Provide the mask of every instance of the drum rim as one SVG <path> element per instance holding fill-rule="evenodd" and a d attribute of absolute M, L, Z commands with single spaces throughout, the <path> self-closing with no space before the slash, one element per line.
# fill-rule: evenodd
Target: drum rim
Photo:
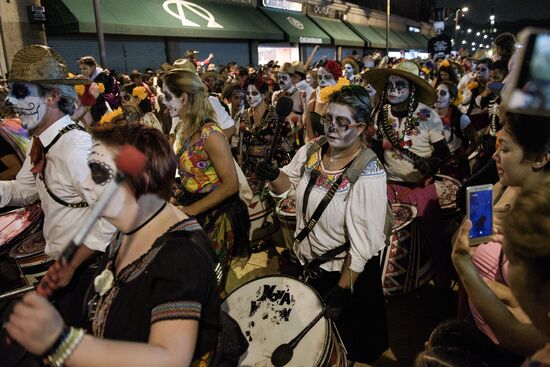
<path fill-rule="evenodd" d="M 31 253 L 17 255 L 14 253 L 17 248 L 21 245 L 22 245 L 24 241 L 33 237 L 37 237 L 40 236 L 44 238 L 42 231 L 37 231 L 22 238 L 20 242 L 15 244 L 14 245 L 10 250 L 8 253 L 8 255 L 11 259 L 15 260 L 19 260 L 28 258 L 33 257 L 39 254 L 44 252 L 45 247 L 40 250 L 42 251 L 35 251 Z M 44 243 L 45 243 L 45 239 L 44 239 Z"/>
<path fill-rule="evenodd" d="M 260 280 L 262 279 L 276 277 L 289 278 L 297 281 L 303 284 L 311 289 L 319 299 L 321 303 L 322 306 L 326 306 L 326 305 L 323 299 L 315 289 L 310 285 L 304 282 L 298 278 L 296 277 L 291 276 L 273 275 L 265 275 L 258 277 L 247 282 L 243 284 L 242 284 L 236 288 L 230 293 L 229 293 L 223 301 L 222 304 L 224 304 L 229 297 L 234 293 L 242 288 L 246 285 L 254 281 Z"/>
<path fill-rule="evenodd" d="M 280 208 L 285 200 L 293 197 L 291 194 L 283 199 L 277 202 L 275 206 L 275 212 L 277 215 L 281 214 L 281 216 L 290 217 L 296 217 L 296 212 L 292 213 L 285 212 Z M 294 195 L 294 200 L 296 200 L 296 198 Z"/>
<path fill-rule="evenodd" d="M 404 228 L 412 223 L 418 216 L 418 210 L 416 206 L 411 204 L 403 203 L 393 203 L 391 204 L 392 210 L 394 206 L 399 206 L 408 207 L 410 208 L 413 215 L 410 219 L 404 222 L 398 226 L 396 225 L 392 230 L 392 234 L 398 232 Z"/>

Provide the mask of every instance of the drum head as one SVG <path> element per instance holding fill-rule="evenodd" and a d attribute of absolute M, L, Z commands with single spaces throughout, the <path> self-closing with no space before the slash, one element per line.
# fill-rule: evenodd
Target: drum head
<path fill-rule="evenodd" d="M 281 202 L 277 203 L 276 210 L 277 215 L 281 216 L 285 216 L 296 217 L 296 200 L 294 196 L 292 196 L 280 201 Z"/>
<path fill-rule="evenodd" d="M 22 239 L 20 243 L 10 250 L 9 256 L 14 259 L 20 259 L 34 256 L 40 254 L 44 253 L 46 242 L 41 231 L 33 234 Z"/>
<path fill-rule="evenodd" d="M 392 205 L 392 211 L 395 217 L 396 221 L 395 226 L 394 224 L 393 232 L 396 232 L 402 229 L 408 225 L 416 218 L 417 214 L 417 209 L 415 206 L 407 204 L 400 204 L 396 203 Z"/>
<path fill-rule="evenodd" d="M 294 278 L 279 276 L 269 276 L 254 280 L 242 286 L 229 295 L 222 304 L 222 309 L 229 313 L 239 324 L 249 343 L 249 347 L 247 351 L 241 358 L 239 365 L 246 366 L 256 366 L 260 365 L 271 366 L 271 354 L 280 344 L 289 342 L 307 326 L 323 308 L 321 300 L 317 294 L 309 285 L 305 284 Z M 326 354 L 326 350 L 331 345 L 327 342 L 329 336 L 330 328 L 329 322 L 324 317 L 317 323 L 301 341 L 295 349 L 292 360 L 288 365 L 299 366 L 317 366 Z"/>
<path fill-rule="evenodd" d="M 0 247 L 13 243 L 14 240 L 34 226 L 38 226 L 42 217 L 42 213 L 39 203 L 26 208 L 20 208 L 0 215 Z"/>
<path fill-rule="evenodd" d="M 439 199 L 441 209 L 448 209 L 456 207 L 456 200 L 457 194 L 461 186 L 461 182 L 458 180 L 452 177 L 444 175 L 436 175 L 435 180 L 435 184 L 437 192 Z"/>

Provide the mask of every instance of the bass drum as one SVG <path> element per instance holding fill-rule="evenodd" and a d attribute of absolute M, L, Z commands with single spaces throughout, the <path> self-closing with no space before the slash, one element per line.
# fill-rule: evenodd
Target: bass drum
<path fill-rule="evenodd" d="M 228 296 L 222 304 L 222 309 L 235 319 L 249 342 L 248 351 L 240 358 L 239 366 L 274 366 L 271 362 L 271 356 L 273 352 L 280 344 L 287 343 L 300 333 L 322 310 L 324 305 L 317 293 L 308 285 L 294 278 L 282 276 L 268 276 L 251 281 L 241 286 Z M 329 319 L 322 317 L 303 338 L 294 350 L 293 357 L 287 366 L 327 366 L 346 367 L 346 353 L 335 326 Z"/>
<path fill-rule="evenodd" d="M 38 231 L 41 229 L 43 215 L 40 204 L 34 204 L 24 208 L 20 208 L 4 213 L 0 215 L 0 256 L 8 253 L 21 239 Z"/>
<path fill-rule="evenodd" d="M 27 285 L 31 285 L 38 284 L 41 279 L 46 273 L 50 266 L 55 261 L 44 253 L 46 243 L 41 230 L 21 240 L 22 241 L 10 251 L 9 255 L 17 264 L 21 274 L 21 276 Z"/>
<path fill-rule="evenodd" d="M 295 196 L 290 196 L 278 202 L 275 209 L 276 215 L 280 225 L 283 238 L 286 247 L 290 254 L 291 258 L 296 259 L 293 247 L 296 227 L 296 203 Z"/>

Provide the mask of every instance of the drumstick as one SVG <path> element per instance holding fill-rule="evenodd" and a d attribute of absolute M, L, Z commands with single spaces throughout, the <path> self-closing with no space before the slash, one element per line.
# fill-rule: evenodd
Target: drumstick
<path fill-rule="evenodd" d="M 277 119 L 277 123 L 271 145 L 267 155 L 264 159 L 265 162 L 271 162 L 273 158 L 277 144 L 280 139 L 281 131 L 285 120 L 288 115 L 292 112 L 293 106 L 293 100 L 289 97 L 283 96 L 278 99 L 276 107 Z M 260 180 L 258 187 L 260 190 L 260 199 L 264 198 L 265 186 L 265 180 Z"/>
<path fill-rule="evenodd" d="M 59 260 L 65 260 L 68 265 L 73 257 L 78 247 L 90 231 L 126 177 L 131 176 L 136 176 L 144 170 L 146 162 L 146 158 L 144 154 L 136 148 L 127 144 L 122 147 L 118 155 L 115 159 L 115 163 L 118 171 L 115 177 L 115 185 L 110 185 L 103 194 L 94 206 L 77 233 L 63 251 Z M 46 283 L 41 282 L 37 289 L 37 293 L 47 297 L 54 291 L 48 287 Z"/>
<path fill-rule="evenodd" d="M 23 294 L 33 290 L 35 289 L 35 285 L 29 285 L 31 286 L 27 286 L 9 291 L 0 295 L 0 301 L 2 301 L 8 299 L 17 297 Z"/>

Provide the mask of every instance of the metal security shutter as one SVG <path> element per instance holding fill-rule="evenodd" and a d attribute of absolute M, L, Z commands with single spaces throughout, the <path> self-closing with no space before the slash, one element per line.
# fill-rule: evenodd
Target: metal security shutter
<path fill-rule="evenodd" d="M 312 64 L 314 64 L 322 59 L 332 59 L 332 60 L 336 59 L 336 47 L 332 46 L 327 46 L 325 47 L 321 46 L 316 52 L 312 61 Z M 306 46 L 302 46 L 305 54 L 303 58 L 304 63 L 311 54 L 315 46 L 311 45 Z"/>
<path fill-rule="evenodd" d="M 107 67 L 113 70 L 117 73 L 128 73 L 135 69 L 142 71 L 148 67 L 155 69 L 161 66 L 166 60 L 166 56 L 164 39 L 160 38 L 148 38 L 144 39 L 134 38 L 118 38 L 106 37 Z M 93 56 L 99 64 L 100 60 L 97 39 L 93 37 L 83 36 L 73 36 L 69 38 L 61 37 L 48 37 L 48 45 L 57 50 L 66 61 L 70 70 L 76 73 L 79 73 L 77 60 L 83 56 Z"/>
<path fill-rule="evenodd" d="M 64 38 L 58 37 L 48 37 L 48 45 L 56 50 L 63 58 L 67 64 L 69 70 L 76 74 L 80 73 L 79 72 L 78 64 L 77 60 L 83 56 L 93 56 L 99 63 L 99 52 L 96 38 L 76 36 Z"/>
<path fill-rule="evenodd" d="M 229 62 L 234 61 L 241 66 L 245 66 L 249 64 L 249 42 L 229 41 L 222 42 L 190 40 L 180 40 L 178 43 L 178 57 L 183 57 L 184 53 L 187 49 L 193 49 L 199 51 L 198 58 L 200 60 L 206 59 L 210 53 L 214 53 L 214 58 L 212 62 L 216 64 L 226 64 Z"/>
<path fill-rule="evenodd" d="M 147 68 L 151 68 L 155 70 L 160 67 L 163 63 L 166 63 L 166 48 L 164 39 L 160 38 L 153 38 L 149 39 L 123 39 L 123 50 L 126 67 L 126 72 L 130 73 L 132 70 L 137 69 L 143 72 Z"/>

